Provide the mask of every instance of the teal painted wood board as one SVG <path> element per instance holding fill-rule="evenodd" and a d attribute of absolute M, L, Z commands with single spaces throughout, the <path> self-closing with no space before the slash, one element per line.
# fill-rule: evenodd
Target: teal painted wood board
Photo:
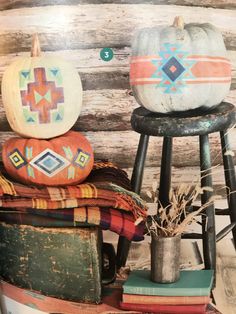
<path fill-rule="evenodd" d="M 101 299 L 101 232 L 97 227 L 85 228 L 44 228 L 20 225 L 9 225 L 4 223 L 0 223 L 0 275 L 4 280 L 21 288 L 39 291 L 45 295 L 62 299 L 82 302 L 95 303 L 100 303 Z"/>

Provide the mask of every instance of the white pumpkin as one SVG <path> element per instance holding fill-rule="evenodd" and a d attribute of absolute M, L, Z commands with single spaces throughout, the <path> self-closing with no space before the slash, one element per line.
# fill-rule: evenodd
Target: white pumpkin
<path fill-rule="evenodd" d="M 38 38 L 36 35 L 33 40 L 31 57 L 20 57 L 7 68 L 3 76 L 2 83 L 2 97 L 5 110 L 8 121 L 12 129 L 17 133 L 24 137 L 43 138 L 50 138 L 58 136 L 67 132 L 77 120 L 81 110 L 82 100 L 82 87 L 80 77 L 76 69 L 69 63 L 57 57 L 40 56 L 40 48 Z"/>
<path fill-rule="evenodd" d="M 132 48 L 132 54 L 130 68 L 130 83 L 135 97 L 138 103 L 153 112 L 167 113 L 177 111 L 184 111 L 194 109 L 201 107 L 208 108 L 213 107 L 220 103 L 225 97 L 229 91 L 231 82 L 231 67 L 221 33 L 215 27 L 210 24 L 184 24 L 182 17 L 176 17 L 173 25 L 160 27 L 146 28 L 140 30 L 136 35 L 133 41 Z"/>

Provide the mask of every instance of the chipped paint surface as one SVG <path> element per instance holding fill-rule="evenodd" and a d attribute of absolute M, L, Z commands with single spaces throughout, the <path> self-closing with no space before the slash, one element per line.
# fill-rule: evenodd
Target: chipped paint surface
<path fill-rule="evenodd" d="M 98 228 L 44 228 L 28 226 L 8 225 L 0 222 L 0 275 L 7 281 L 20 287 L 33 290 L 39 291 L 45 295 L 58 297 L 58 298 L 84 302 L 99 303 L 101 295 L 101 251 L 100 232 Z"/>

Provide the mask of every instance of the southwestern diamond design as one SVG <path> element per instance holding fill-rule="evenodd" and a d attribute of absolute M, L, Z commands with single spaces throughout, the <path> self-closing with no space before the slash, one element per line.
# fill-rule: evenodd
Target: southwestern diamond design
<path fill-rule="evenodd" d="M 87 153 L 80 149 L 78 149 L 78 153 L 75 157 L 73 161 L 75 165 L 81 167 L 79 168 L 84 168 L 85 166 L 88 162 L 90 158 L 90 154 Z"/>
<path fill-rule="evenodd" d="M 161 79 L 161 81 L 158 87 L 164 87 L 164 93 L 171 93 L 175 94 L 178 93 L 182 93 L 182 88 L 186 87 L 186 83 L 185 79 L 189 79 L 194 78 L 193 74 L 192 74 L 191 70 L 193 66 L 196 62 L 195 60 L 190 60 L 187 58 L 189 54 L 188 52 L 181 50 L 181 45 L 165 43 L 161 50 L 159 53 L 161 59 L 153 59 L 152 64 L 156 66 L 156 71 L 153 73 L 152 78 Z"/>
<path fill-rule="evenodd" d="M 175 57 L 173 57 L 168 60 L 168 61 L 162 68 L 162 69 L 172 81 L 175 81 L 185 70 L 185 69 L 178 61 Z"/>
<path fill-rule="evenodd" d="M 10 153 L 9 154 L 8 156 L 11 162 L 16 169 L 18 169 L 27 164 L 27 162 L 21 154 L 18 149 L 16 149 Z"/>
<path fill-rule="evenodd" d="M 56 174 L 61 171 L 70 164 L 70 162 L 60 155 L 50 149 L 46 149 L 30 161 L 31 166 L 35 168 L 49 177 L 52 177 Z"/>
<path fill-rule="evenodd" d="M 20 90 L 21 95 L 22 105 L 28 109 L 28 110 L 23 111 L 24 116 L 27 123 L 33 123 L 37 121 L 42 124 L 43 123 L 51 123 L 51 118 L 52 112 L 58 111 L 58 104 L 64 104 L 64 94 L 63 87 L 56 87 L 56 83 L 61 82 L 61 78 L 60 71 L 58 68 L 51 70 L 52 75 L 50 77 L 51 80 L 47 80 L 46 73 L 46 69 L 42 67 L 43 68 L 34 68 L 33 75 L 31 75 L 31 72 L 24 70 L 20 72 L 20 87 L 26 86 L 26 90 Z M 62 110 L 60 108 L 60 120 L 63 120 Z M 38 119 L 35 118 L 35 112 L 38 116 Z M 32 76 L 35 78 L 33 82 Z"/>

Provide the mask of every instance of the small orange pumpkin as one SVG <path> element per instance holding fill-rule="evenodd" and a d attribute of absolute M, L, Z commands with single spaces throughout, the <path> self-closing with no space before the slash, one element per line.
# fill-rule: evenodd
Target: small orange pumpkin
<path fill-rule="evenodd" d="M 81 134 L 78 132 L 70 131 L 62 136 L 48 140 L 38 139 L 12 138 L 3 143 L 2 157 L 5 168 L 9 175 L 21 182 L 28 184 L 30 183 L 51 186 L 76 184 L 84 181 L 91 171 L 93 166 L 94 160 L 93 150 L 88 140 Z"/>

